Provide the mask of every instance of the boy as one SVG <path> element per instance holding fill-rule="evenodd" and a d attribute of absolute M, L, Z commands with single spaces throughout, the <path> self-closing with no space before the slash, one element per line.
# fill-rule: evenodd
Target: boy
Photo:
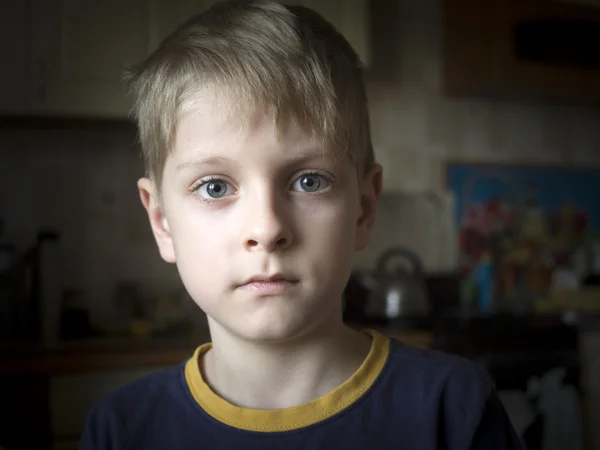
<path fill-rule="evenodd" d="M 373 332 L 356 332 L 342 325 L 341 295 L 350 273 L 354 253 L 367 245 L 382 184 L 382 168 L 374 162 L 362 70 L 356 54 L 339 34 L 317 14 L 302 7 L 286 7 L 267 0 L 223 2 L 181 26 L 131 76 L 141 140 L 148 176 L 137 183 L 162 259 L 177 264 L 184 286 L 208 318 L 212 344 L 201 345 L 187 362 L 124 387 L 100 401 L 89 415 L 81 443 L 81 449 L 383 449 L 514 449 L 520 446 L 489 378 L 472 364 L 456 357 L 411 348 Z"/>

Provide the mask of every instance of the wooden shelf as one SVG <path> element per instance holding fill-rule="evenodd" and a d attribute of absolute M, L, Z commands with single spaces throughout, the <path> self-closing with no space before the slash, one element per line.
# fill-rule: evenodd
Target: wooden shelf
<path fill-rule="evenodd" d="M 28 346 L 23 346 L 7 348 L 0 348 L 0 375 L 30 374 L 35 375 L 55 375 L 135 368 L 173 365 L 184 361 L 191 356 L 196 347 L 207 340 L 192 341 L 191 339 L 107 339 L 105 340 L 84 341 L 62 344 L 52 348 L 43 348 Z"/>
<path fill-rule="evenodd" d="M 540 55 L 548 53 L 549 49 L 535 49 L 537 57 L 523 56 L 517 49 L 520 36 L 528 36 L 529 44 L 546 41 L 537 29 L 532 29 L 529 24 L 550 19 L 585 24 L 587 28 L 600 28 L 600 9 L 546 0 L 515 1 L 511 0 L 444 0 L 444 60 L 443 89 L 445 94 L 451 97 L 463 97 L 524 101 L 541 104 L 561 104 L 599 107 L 600 103 L 600 70 L 592 66 L 584 69 L 583 63 L 554 61 L 551 56 L 542 61 Z M 572 50 L 558 50 L 553 47 L 556 52 L 568 52 L 573 58 L 584 50 L 572 43 Z M 555 29 L 554 33 L 563 33 L 562 42 L 568 41 L 568 27 L 563 26 L 562 31 Z M 528 32 L 517 33 L 526 23 Z M 539 37 L 530 39 L 537 32 Z"/>

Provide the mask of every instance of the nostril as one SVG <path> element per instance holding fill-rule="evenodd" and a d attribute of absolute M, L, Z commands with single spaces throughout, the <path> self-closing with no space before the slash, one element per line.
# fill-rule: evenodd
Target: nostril
<path fill-rule="evenodd" d="M 263 248 L 269 251 L 280 248 L 285 248 L 290 245 L 290 239 L 286 237 L 282 237 L 275 240 L 270 240 L 263 242 L 262 240 L 250 239 L 247 240 L 245 246 L 248 249 Z"/>

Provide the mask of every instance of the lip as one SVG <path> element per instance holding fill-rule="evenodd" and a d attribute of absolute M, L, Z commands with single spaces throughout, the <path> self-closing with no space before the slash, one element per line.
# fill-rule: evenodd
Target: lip
<path fill-rule="evenodd" d="M 249 291 L 258 296 L 265 296 L 282 295 L 294 288 L 297 284 L 298 280 L 279 274 L 268 276 L 253 276 L 240 286 L 243 289 Z"/>

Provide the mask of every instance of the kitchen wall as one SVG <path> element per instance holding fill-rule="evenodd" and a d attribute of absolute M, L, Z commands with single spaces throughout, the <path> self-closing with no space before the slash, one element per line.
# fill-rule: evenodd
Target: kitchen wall
<path fill-rule="evenodd" d="M 374 28 L 373 61 L 369 79 L 374 146 L 379 160 L 384 165 L 387 189 L 408 192 L 430 191 L 439 194 L 443 191 L 442 167 L 446 160 L 464 160 L 575 164 L 600 164 L 600 112 L 568 107 L 546 107 L 523 104 L 483 101 L 449 100 L 441 94 L 442 59 L 441 10 L 438 0 L 403 1 L 379 0 L 373 2 L 373 17 L 379 24 Z M 62 232 L 66 259 L 65 277 L 68 284 L 86 289 L 90 305 L 101 311 L 107 305 L 114 282 L 121 279 L 141 280 L 147 291 L 161 292 L 176 288 L 179 282 L 175 268 L 160 261 L 137 195 L 135 179 L 142 174 L 133 132 L 122 127 L 108 126 L 83 130 L 0 130 L 0 214 L 7 222 L 6 238 L 16 241 L 21 248 L 32 243 L 36 230 L 43 225 L 57 227 Z M 450 241 L 427 219 L 425 226 L 420 217 L 431 218 L 432 210 L 413 205 L 411 210 L 392 207 L 411 201 L 409 196 L 398 202 L 391 196 L 385 199 L 372 246 L 357 257 L 357 265 L 370 266 L 380 250 L 392 244 L 410 244 L 423 255 L 428 269 L 437 270 L 451 264 L 452 258 L 444 258 L 438 244 Z M 452 199 L 444 199 L 446 207 Z"/>
<path fill-rule="evenodd" d="M 373 61 L 369 81 L 374 148 L 383 166 L 388 188 L 393 190 L 442 192 L 444 185 L 443 168 L 446 161 L 473 161 L 548 164 L 600 165 L 600 111 L 573 107 L 524 104 L 495 101 L 449 99 L 442 95 L 443 54 L 442 15 L 440 0 L 409 1 L 380 0 L 372 2 L 373 20 L 378 24 L 373 30 Z M 391 244 L 410 245 L 422 255 L 429 270 L 446 270 L 453 259 L 439 256 L 455 250 L 455 243 L 442 240 L 437 224 L 419 219 L 431 218 L 430 207 L 423 201 L 416 214 L 404 214 L 402 206 L 395 210 L 383 211 L 371 247 L 358 256 L 357 263 L 369 267 L 380 251 Z M 411 211 L 417 208 L 412 200 Z M 440 252 L 438 246 L 445 246 Z"/>
<path fill-rule="evenodd" d="M 0 240 L 13 240 L 21 250 L 33 244 L 37 230 L 41 228 L 53 228 L 60 231 L 64 254 L 64 273 L 66 286 L 84 290 L 88 301 L 99 317 L 108 311 L 113 287 L 116 281 L 139 281 L 144 294 L 161 295 L 170 293 L 179 286 L 178 276 L 174 266 L 164 263 L 158 255 L 143 208 L 138 197 L 136 181 L 143 173 L 133 130 L 112 126 L 81 130 L 0 131 L 0 215 L 6 223 L 5 235 Z"/>

